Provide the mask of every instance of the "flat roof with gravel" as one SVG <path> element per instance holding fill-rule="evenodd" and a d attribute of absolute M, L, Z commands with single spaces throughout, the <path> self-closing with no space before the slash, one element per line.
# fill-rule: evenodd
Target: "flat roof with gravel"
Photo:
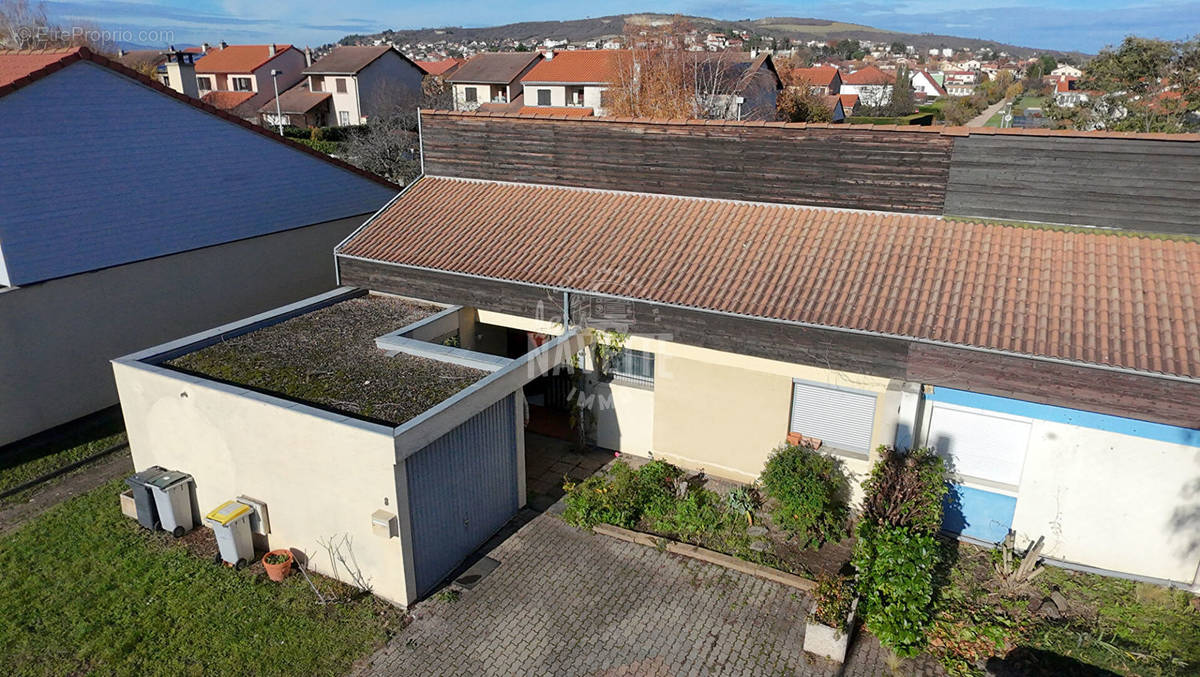
<path fill-rule="evenodd" d="M 439 312 L 442 308 L 393 297 L 369 295 L 349 299 L 203 348 L 163 363 L 174 369 L 328 409 L 367 420 L 397 426 L 413 418 L 486 376 L 488 372 L 406 354 L 389 355 L 375 346 L 375 338 Z"/>

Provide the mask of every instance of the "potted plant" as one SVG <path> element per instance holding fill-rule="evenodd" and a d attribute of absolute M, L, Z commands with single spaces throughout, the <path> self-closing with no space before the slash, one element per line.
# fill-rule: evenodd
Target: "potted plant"
<path fill-rule="evenodd" d="M 293 561 L 293 555 L 288 549 L 278 549 L 269 552 L 263 556 L 262 561 L 267 574 L 272 581 L 278 582 L 283 580 L 290 572 Z"/>
<path fill-rule="evenodd" d="M 840 663 L 844 662 L 849 645 L 858 601 L 854 594 L 852 583 L 846 577 L 824 575 L 818 578 L 818 584 L 814 594 L 814 601 L 808 616 L 804 638 L 804 651 L 828 658 Z"/>

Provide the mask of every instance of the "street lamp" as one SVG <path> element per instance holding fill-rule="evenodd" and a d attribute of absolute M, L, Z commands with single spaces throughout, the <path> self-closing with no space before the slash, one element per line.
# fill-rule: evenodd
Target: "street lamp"
<path fill-rule="evenodd" d="M 278 85 L 277 81 L 277 77 L 282 74 L 282 71 L 277 69 L 272 69 L 270 73 L 272 77 L 275 97 L 277 115 L 276 119 L 279 135 L 284 135 L 282 118 L 280 106 Z"/>

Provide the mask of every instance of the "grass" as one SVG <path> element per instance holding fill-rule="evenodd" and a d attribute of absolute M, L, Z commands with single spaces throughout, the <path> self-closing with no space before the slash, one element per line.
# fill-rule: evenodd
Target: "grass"
<path fill-rule="evenodd" d="M 392 425 L 400 425 L 482 378 L 487 372 L 405 354 L 390 357 L 375 347 L 375 338 L 437 313 L 439 308 L 390 297 L 368 295 L 347 300 L 221 342 L 168 361 L 166 365 L 191 373 L 320 406 L 339 412 Z"/>
<path fill-rule="evenodd" d="M 124 485 L 118 480 L 55 507 L 22 528 L 0 539 L 0 663 L 29 674 L 344 674 L 355 660 L 369 653 L 403 625 L 400 611 L 368 595 L 340 605 L 321 606 L 302 576 L 292 576 L 277 585 L 252 569 L 235 571 L 198 558 L 164 534 L 151 535 L 120 514 L 117 497 Z M 313 576 L 322 588 L 344 588 L 340 583 Z"/>
<path fill-rule="evenodd" d="M 16 442 L 0 449 L 0 493 L 104 450 L 125 440 L 124 425 L 118 413 L 105 412 L 53 430 L 25 441 Z M 0 506 L 28 501 L 29 494 L 45 485 L 40 486 L 0 499 Z"/>

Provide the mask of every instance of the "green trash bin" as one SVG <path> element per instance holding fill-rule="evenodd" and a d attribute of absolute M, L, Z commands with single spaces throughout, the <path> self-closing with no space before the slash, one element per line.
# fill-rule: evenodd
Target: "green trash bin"
<path fill-rule="evenodd" d="M 149 480 L 148 485 L 153 494 L 162 528 L 178 538 L 195 526 L 191 502 L 191 491 L 194 481 L 190 474 L 177 471 L 167 471 Z"/>

